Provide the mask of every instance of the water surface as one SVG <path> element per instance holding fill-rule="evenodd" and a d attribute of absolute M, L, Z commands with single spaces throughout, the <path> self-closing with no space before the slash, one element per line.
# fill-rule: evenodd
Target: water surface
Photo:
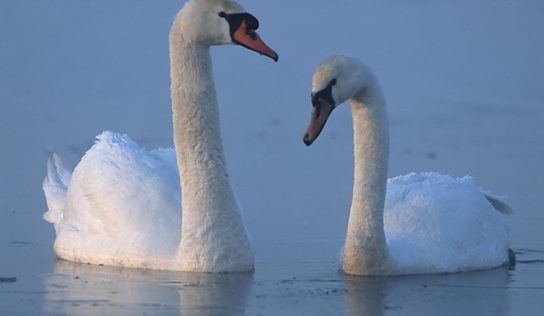
<path fill-rule="evenodd" d="M 289 1 L 243 3 L 261 22 L 261 36 L 281 54 L 278 65 L 240 47 L 218 47 L 213 49 L 215 77 L 221 107 L 223 135 L 230 172 L 258 256 L 254 274 L 217 275 L 123 269 L 75 264 L 56 260 L 52 250 L 54 228 L 40 218 L 47 207 L 41 189 L 47 158 L 56 151 L 73 167 L 101 131 L 108 130 L 126 133 L 148 148 L 172 145 L 167 36 L 174 13 L 182 6 L 180 1 L 69 1 L 42 2 L 23 0 L 0 2 L 0 168 L 0 314 L 124 314 L 269 315 L 332 314 L 405 315 L 424 314 L 509 315 L 538 314 L 544 306 L 544 253 L 540 196 L 544 183 L 544 43 L 544 5 L 538 1 L 489 1 L 343 1 L 341 6 L 327 1 L 313 1 L 311 5 Z M 519 262 L 515 268 L 449 275 L 382 278 L 347 277 L 338 271 L 337 256 L 345 234 L 352 184 L 352 128 L 348 106 L 335 112 L 319 140 L 308 149 L 301 142 L 310 112 L 310 76 L 318 61 L 335 52 L 358 56 L 374 68 L 386 92 L 391 124 L 390 177 L 413 171 L 435 171 L 458 176 L 470 174 L 486 189 L 508 196 L 515 213 L 508 220 Z"/>

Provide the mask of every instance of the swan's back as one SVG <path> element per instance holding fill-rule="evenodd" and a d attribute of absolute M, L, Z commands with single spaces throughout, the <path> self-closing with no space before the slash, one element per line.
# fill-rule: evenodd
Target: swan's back
<path fill-rule="evenodd" d="M 467 271 L 499 266 L 507 261 L 509 242 L 508 230 L 502 214 L 494 208 L 483 191 L 478 188 L 471 177 L 456 178 L 434 173 L 412 173 L 407 175 L 390 179 L 388 183 L 384 222 L 387 241 L 394 265 L 399 272 L 404 274 Z M 491 197 L 502 205 L 507 206 L 497 197 Z"/>
<path fill-rule="evenodd" d="M 74 170 L 66 194 L 62 218 L 56 225 L 58 235 L 55 244 L 55 250 L 59 256 L 67 260 L 119 265 L 110 260 L 160 258 L 167 254 L 173 256 L 180 240 L 181 208 L 179 181 L 174 151 L 170 149 L 148 151 L 140 147 L 127 136 L 105 131 L 97 137 L 97 141 L 87 152 Z M 122 265 L 132 265 L 128 262 Z"/>

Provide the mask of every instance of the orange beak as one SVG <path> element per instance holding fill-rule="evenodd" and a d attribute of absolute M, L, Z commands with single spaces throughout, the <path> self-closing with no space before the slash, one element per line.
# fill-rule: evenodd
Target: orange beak
<path fill-rule="evenodd" d="M 314 107 L 311 118 L 310 123 L 304 136 L 303 141 L 305 145 L 310 146 L 317 138 L 320 134 L 324 127 L 330 115 L 334 109 L 334 104 L 331 103 L 323 99 L 319 98 L 313 103 Z"/>
<path fill-rule="evenodd" d="M 256 31 L 248 27 L 245 20 L 243 20 L 239 27 L 232 33 L 232 37 L 235 42 L 240 45 L 254 51 L 271 58 L 276 62 L 278 61 L 279 57 L 277 53 L 264 43 Z"/>

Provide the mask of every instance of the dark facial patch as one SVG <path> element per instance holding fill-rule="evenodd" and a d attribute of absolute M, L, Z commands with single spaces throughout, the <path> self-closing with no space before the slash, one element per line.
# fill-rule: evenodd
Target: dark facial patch
<path fill-rule="evenodd" d="M 330 104 L 334 107 L 336 106 L 332 96 L 332 87 L 337 83 L 337 79 L 332 79 L 327 86 L 323 89 L 317 92 L 312 94 L 311 99 L 312 97 L 312 105 L 315 107 L 319 104 L 320 100 L 326 101 L 326 102 Z"/>
<path fill-rule="evenodd" d="M 231 37 L 245 20 L 248 34 L 252 31 L 256 31 L 259 27 L 259 23 L 258 19 L 254 16 L 248 13 L 241 13 L 227 14 L 224 12 L 219 12 L 219 16 L 226 19 L 229 24 Z"/>

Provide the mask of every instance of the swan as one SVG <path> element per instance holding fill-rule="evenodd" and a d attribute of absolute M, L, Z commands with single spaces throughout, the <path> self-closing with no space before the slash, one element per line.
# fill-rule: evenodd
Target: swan
<path fill-rule="evenodd" d="M 504 264 L 513 259 L 513 253 L 509 248 L 509 235 L 503 214 L 511 212 L 510 208 L 501 198 L 477 187 L 471 177 L 456 178 L 436 173 L 412 173 L 387 180 L 389 143 L 387 115 L 384 98 L 379 83 L 369 68 L 358 59 L 346 56 L 332 56 L 320 63 L 313 74 L 312 95 L 313 110 L 310 123 L 302 141 L 309 147 L 319 135 L 333 110 L 339 105 L 348 100 L 352 111 L 354 131 L 354 178 L 353 193 L 345 243 L 341 254 L 343 272 L 353 275 L 389 275 L 446 273 L 493 268 Z"/>
<path fill-rule="evenodd" d="M 54 224 L 56 235 L 54 250 L 58 257 L 69 261 L 114 266 L 198 272 L 237 272 L 253 270 L 254 256 L 240 210 L 229 181 L 220 132 L 217 99 L 212 76 L 210 45 L 237 44 L 278 61 L 278 55 L 264 43 L 256 32 L 260 22 L 238 4 L 229 0 L 189 0 L 176 15 L 170 34 L 171 89 L 175 150 L 169 149 L 145 150 L 125 135 L 109 132 L 100 133 L 95 143 L 85 154 L 72 173 L 65 169 L 59 157 L 54 155 L 48 163 L 48 173 L 43 184 L 48 210 L 44 215 L 45 220 Z"/>

